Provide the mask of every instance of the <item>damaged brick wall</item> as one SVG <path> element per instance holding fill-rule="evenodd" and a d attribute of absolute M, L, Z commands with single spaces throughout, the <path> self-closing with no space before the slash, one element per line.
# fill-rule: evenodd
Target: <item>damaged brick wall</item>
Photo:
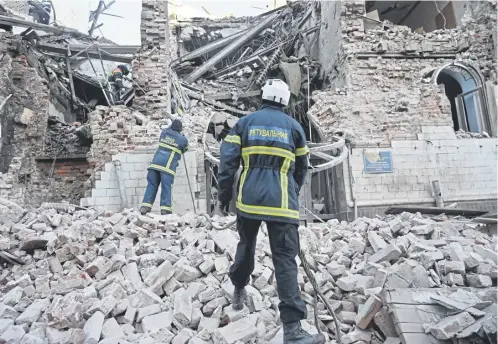
<path fill-rule="evenodd" d="M 364 1 L 342 1 L 340 16 L 336 14 L 342 33 L 342 48 L 346 57 L 337 61 L 347 61 L 335 75 L 338 81 L 341 74 L 345 74 L 345 84 L 336 83 L 332 89 L 313 94 L 314 106 L 309 112 L 316 120 L 326 137 L 338 133 L 344 134 L 352 146 L 351 153 L 352 178 L 348 177 L 347 164 L 343 164 L 344 179 L 346 186 L 346 202 L 352 211 L 353 197 L 360 213 L 372 215 L 369 210 L 383 211 L 387 204 L 412 203 L 434 204 L 431 180 L 439 180 L 447 201 L 467 202 L 473 200 L 488 207 L 491 199 L 496 210 L 496 141 L 492 139 L 458 139 L 454 132 L 450 103 L 444 92 L 444 85 L 434 85 L 430 78 L 432 71 L 456 60 L 479 71 L 485 82 L 496 84 L 496 73 L 493 62 L 496 51 L 493 33 L 496 29 L 496 2 L 488 1 L 475 2 L 469 8 L 460 27 L 450 30 L 442 30 L 421 34 L 403 26 L 390 25 L 365 30 L 363 16 L 365 12 Z M 389 173 L 368 174 L 364 172 L 364 154 L 375 154 L 381 151 L 389 151 L 392 155 L 393 172 Z M 349 182 L 353 183 L 354 196 L 350 191 Z M 328 11 L 333 12 L 334 8 L 329 5 Z"/>
<path fill-rule="evenodd" d="M 55 171 L 49 172 L 52 168 L 52 162 L 48 163 L 38 162 L 37 158 L 46 155 L 46 141 L 48 113 L 50 97 L 46 80 L 38 75 L 37 69 L 31 66 L 25 56 L 15 53 L 15 43 L 10 35 L 5 34 L 0 40 L 0 100 L 12 94 L 11 98 L 7 101 L 1 112 L 2 135 L 0 153 L 1 158 L 0 163 L 0 196 L 27 206 L 38 206 L 43 202 L 69 201 L 77 204 L 84 191 L 84 182 L 88 168 L 78 168 L 70 175 L 61 175 Z M 61 164 L 56 161 L 55 168 Z M 51 167 L 48 171 L 47 163 Z"/>
<path fill-rule="evenodd" d="M 146 94 L 138 90 L 133 104 L 142 112 L 146 115 L 150 115 L 159 113 L 163 116 L 170 112 L 168 104 L 170 99 L 169 90 L 168 73 L 171 56 L 176 56 L 176 53 L 172 55 L 170 51 L 176 51 L 175 47 L 176 39 L 172 39 L 168 29 L 167 10 L 166 2 L 155 0 L 142 0 L 141 27 L 141 43 L 142 47 L 133 63 L 133 71 L 134 79 L 146 93 Z M 169 40 L 169 46 L 166 45 Z"/>
<path fill-rule="evenodd" d="M 387 30 L 380 28 L 364 30 L 364 2 L 342 2 L 342 11 L 339 19 L 343 35 L 343 48 L 348 57 L 347 67 L 341 68 L 347 72 L 346 87 L 314 94 L 315 105 L 310 112 L 324 125 L 325 133 L 344 132 L 355 142 L 375 144 L 389 142 L 392 138 L 420 132 L 420 126 L 436 122 L 440 125 L 452 125 L 449 103 L 443 91 L 424 80 L 435 69 L 458 59 L 478 69 L 486 80 L 490 80 L 496 83 L 496 73 L 493 67 L 493 50 L 492 33 L 496 28 L 496 18 L 486 14 L 476 16 L 473 20 L 467 19 L 464 27 L 451 30 L 439 31 L 423 34 L 413 32 L 407 27 L 393 25 Z M 491 3 L 483 2 L 482 6 L 487 6 L 476 13 L 494 13 Z"/>

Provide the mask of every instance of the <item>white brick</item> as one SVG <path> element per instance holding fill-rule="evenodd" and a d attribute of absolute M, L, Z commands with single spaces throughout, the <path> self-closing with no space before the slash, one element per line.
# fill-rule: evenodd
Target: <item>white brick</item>
<path fill-rule="evenodd" d="M 105 206 L 109 205 L 109 197 L 96 197 L 95 200 L 95 205 L 100 206 Z"/>
<path fill-rule="evenodd" d="M 109 205 L 121 205 L 121 199 L 118 195 L 118 197 L 109 197 Z"/>
<path fill-rule="evenodd" d="M 134 171 L 134 163 L 123 163 L 121 167 L 122 169 L 122 171 Z"/>
<path fill-rule="evenodd" d="M 132 188 L 138 187 L 138 180 L 134 179 L 127 179 L 129 180 L 124 180 L 124 186 L 127 188 L 129 188 L 134 187 Z"/>
<path fill-rule="evenodd" d="M 103 197 L 107 196 L 107 189 L 92 189 L 92 197 Z"/>

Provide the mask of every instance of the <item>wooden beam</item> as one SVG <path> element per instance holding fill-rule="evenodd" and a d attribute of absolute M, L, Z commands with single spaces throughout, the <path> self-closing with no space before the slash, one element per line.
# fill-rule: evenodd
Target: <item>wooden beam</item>
<path fill-rule="evenodd" d="M 245 43 L 251 39 L 277 19 L 280 13 L 278 12 L 267 17 L 254 27 L 250 29 L 244 34 L 219 52 L 205 63 L 201 66 L 195 70 L 186 78 L 185 82 L 189 83 L 193 83 L 200 77 L 206 73 L 210 70 L 220 61 L 232 53 L 239 48 Z"/>
<path fill-rule="evenodd" d="M 44 31 L 45 32 L 54 33 L 59 35 L 70 34 L 76 37 L 85 37 L 89 38 L 89 36 L 74 29 L 62 26 L 54 26 L 46 25 L 25 20 L 11 17 L 3 15 L 0 15 L 0 24 L 19 27 L 32 28 L 36 30 Z"/>
<path fill-rule="evenodd" d="M 107 53 L 107 50 L 101 48 L 101 57 L 98 52 L 90 51 L 97 48 L 88 49 L 87 52 L 90 58 L 97 59 L 101 59 L 105 60 L 118 62 L 129 63 L 133 60 L 133 56 L 115 55 Z M 62 45 L 49 43 L 38 43 L 37 48 L 41 51 L 45 51 L 49 52 L 58 53 L 62 55 L 66 55 L 68 49 Z M 71 53 L 78 53 L 89 47 L 79 46 L 69 46 Z M 132 49 L 127 46 L 123 51 L 129 51 Z M 113 47 L 114 51 L 118 51 L 120 50 Z"/>

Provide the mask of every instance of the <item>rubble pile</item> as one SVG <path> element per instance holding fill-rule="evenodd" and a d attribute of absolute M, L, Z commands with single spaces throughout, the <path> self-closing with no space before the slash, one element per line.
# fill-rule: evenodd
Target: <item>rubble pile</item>
<path fill-rule="evenodd" d="M 91 140 L 85 139 L 81 134 L 77 134 L 82 130 L 80 128 L 81 124 L 77 123 L 70 125 L 63 122 L 59 121 L 53 117 L 49 117 L 48 121 L 47 132 L 45 138 L 45 147 L 44 152 L 49 156 L 55 156 L 59 158 L 69 156 L 85 156 L 89 150 L 89 146 L 91 145 Z"/>
<path fill-rule="evenodd" d="M 230 306 L 233 288 L 227 274 L 235 253 L 238 236 L 232 229 L 216 230 L 207 218 L 190 213 L 183 216 L 141 216 L 133 209 L 114 214 L 98 208 L 80 210 L 68 204 L 44 204 L 37 210 L 27 211 L 11 202 L 0 198 L 0 256 L 5 262 L 0 274 L 0 342 L 29 344 L 100 343 L 282 343 L 282 334 L 278 316 L 278 300 L 267 230 L 263 225 L 257 245 L 255 266 L 244 309 L 236 312 Z M 496 307 L 497 252 L 493 250 L 497 238 L 471 222 L 440 217 L 433 220 L 411 213 L 383 218 L 361 218 L 351 223 L 333 221 L 300 229 L 300 242 L 320 288 L 339 317 L 343 343 L 399 343 L 398 334 L 404 343 L 415 343 L 402 333 L 404 324 L 400 312 L 400 293 L 417 292 L 416 300 L 427 313 L 430 307 L 424 304 L 424 294 L 438 306 L 424 324 L 416 324 L 416 312 L 410 315 L 415 325 L 426 328 L 420 335 L 446 339 L 456 337 L 483 338 L 496 336 L 496 322 L 491 313 Z M 298 280 L 303 298 L 308 305 L 308 322 L 303 321 L 303 326 L 312 332 L 314 289 L 300 267 Z M 334 341 L 334 324 L 321 301 L 317 306 L 320 328 Z M 219 225 L 234 220 L 230 217 L 213 223 Z M 23 265 L 11 265 L 15 256 Z"/>
<path fill-rule="evenodd" d="M 177 27 L 180 32 L 178 37 L 179 47 L 187 51 L 182 57 L 173 62 L 173 67 L 183 81 L 182 85 L 190 97 L 239 117 L 256 110 L 260 105 L 260 89 L 267 78 L 281 78 L 289 84 L 293 96 L 288 107 L 289 114 L 295 118 L 302 117 L 304 121 L 309 104 L 303 98 L 317 88 L 319 63 L 314 60 L 319 26 L 320 8 L 319 3 L 307 3 L 297 2 L 279 10 L 262 14 L 251 26 L 241 25 L 237 28 L 227 25 L 222 29 L 208 32 L 197 25 Z M 219 36 L 224 29 L 232 34 L 211 42 L 210 39 L 196 40 L 201 47 L 193 46 L 188 40 L 184 40 L 183 36 L 200 35 Z M 220 52 L 218 48 L 228 46 Z M 223 27 L 224 23 L 220 21 L 219 26 Z"/>

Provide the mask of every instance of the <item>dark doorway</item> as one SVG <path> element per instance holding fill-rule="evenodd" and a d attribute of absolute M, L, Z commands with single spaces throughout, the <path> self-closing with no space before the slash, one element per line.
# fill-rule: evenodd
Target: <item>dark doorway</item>
<path fill-rule="evenodd" d="M 458 95 L 463 93 L 462 88 L 458 82 L 453 77 L 446 73 L 444 71 L 440 72 L 436 82 L 439 84 L 444 84 L 445 88 L 445 93 L 449 100 L 451 105 L 451 110 L 454 127 L 454 130 L 456 131 L 460 130 L 459 125 L 458 117 L 457 113 L 456 100 L 455 100 Z"/>

